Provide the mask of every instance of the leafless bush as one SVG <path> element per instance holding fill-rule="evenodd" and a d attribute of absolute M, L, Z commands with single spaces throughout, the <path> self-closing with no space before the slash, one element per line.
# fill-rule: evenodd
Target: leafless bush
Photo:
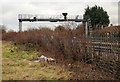
<path fill-rule="evenodd" d="M 22 32 L 16 33 L 17 32 L 12 32 L 4 34 L 3 36 L 3 40 L 10 40 L 14 41 L 18 43 L 22 43 L 25 44 L 30 43 L 34 44 L 37 50 L 41 50 L 40 49 L 46 52 L 50 52 L 52 55 L 54 52 L 54 57 L 58 58 L 56 59 L 60 59 L 64 60 L 69 59 L 71 61 L 79 61 L 82 56 L 86 52 L 82 52 L 84 51 L 82 43 L 80 43 L 81 41 L 78 36 L 75 35 L 80 33 L 76 30 L 74 30 L 68 29 L 62 26 L 58 26 L 54 31 L 48 28 L 35 29 Z M 80 29 L 80 27 L 78 28 Z M 80 31 L 82 30 L 78 30 Z M 84 43 L 84 40 L 83 41 Z"/>
<path fill-rule="evenodd" d="M 83 61 L 87 63 L 92 63 L 96 65 L 98 67 L 104 68 L 114 71 L 114 69 L 118 79 L 119 77 L 120 79 L 118 71 L 120 66 L 118 65 L 120 65 L 118 61 L 104 61 L 104 58 L 99 54 L 98 56 L 94 51 L 91 43 L 92 41 L 88 39 L 90 38 L 85 38 L 84 35 L 84 26 L 79 26 L 75 29 L 69 29 L 62 26 L 58 26 L 54 31 L 48 28 L 35 29 L 22 32 L 17 33 L 15 32 L 11 32 L 5 33 L 1 36 L 4 37 L 1 39 L 6 40 L 8 40 L 13 41 L 17 43 L 24 44 L 29 44 L 25 46 L 29 47 L 33 47 L 39 51 L 40 50 L 46 53 L 51 53 L 48 55 L 50 55 L 55 58 L 57 62 L 64 63 L 72 63 L 76 61 Z M 120 35 L 119 34 L 119 27 L 114 27 L 116 28 L 109 28 L 112 29 L 116 30 L 114 31 L 109 30 L 108 32 L 108 28 L 105 28 L 105 30 L 98 30 L 93 32 L 93 35 L 96 36 L 102 36 L 109 32 L 114 33 L 110 36 L 113 36 L 115 32 L 115 35 Z M 110 43 L 110 37 L 109 37 L 104 41 L 109 41 L 108 44 Z M 109 65 L 113 65 L 112 67 Z M 106 60 L 109 58 L 105 59 Z M 83 37 L 81 37 L 82 35 Z M 119 36 L 115 36 L 117 37 Z M 32 46 L 31 45 L 32 43 Z"/>
<path fill-rule="evenodd" d="M 2 25 L 0 25 L 0 33 L 3 33 L 1 34 L 6 33 L 6 26 Z"/>
<path fill-rule="evenodd" d="M 2 34 L 2 40 L 6 40 L 9 41 L 14 40 L 17 34 L 16 32 L 8 32 L 10 33 L 6 33 Z"/>

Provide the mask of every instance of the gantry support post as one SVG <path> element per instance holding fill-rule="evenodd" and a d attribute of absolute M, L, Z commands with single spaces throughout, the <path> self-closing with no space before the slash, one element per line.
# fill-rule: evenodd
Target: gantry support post
<path fill-rule="evenodd" d="M 87 39 L 88 33 L 88 24 L 86 20 L 85 25 L 85 33 Z"/>
<path fill-rule="evenodd" d="M 118 25 L 120 25 L 120 0 L 118 3 Z"/>
<path fill-rule="evenodd" d="M 19 21 L 19 32 L 22 32 L 22 21 Z"/>

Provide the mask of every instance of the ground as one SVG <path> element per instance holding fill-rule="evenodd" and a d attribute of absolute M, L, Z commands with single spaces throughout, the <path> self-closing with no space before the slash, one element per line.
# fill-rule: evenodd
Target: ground
<path fill-rule="evenodd" d="M 74 66 L 75 65 L 62 66 L 58 64 L 54 64 L 43 62 L 45 61 L 38 62 L 30 61 L 30 59 L 34 57 L 34 58 L 39 56 L 42 54 L 34 50 L 28 49 L 26 49 L 24 45 L 16 46 L 13 42 L 3 41 L 2 49 L 3 53 L 2 60 L 2 79 L 5 80 L 66 80 L 71 79 L 88 80 L 113 80 L 115 79 L 113 75 L 109 73 L 99 69 L 95 69 L 91 64 L 86 64 L 82 62 L 75 62 L 78 63 Z"/>
<path fill-rule="evenodd" d="M 25 48 L 18 47 L 14 46 L 12 42 L 3 42 L 3 47 L 2 45 L 3 50 L 2 67 L 2 79 L 5 80 L 23 80 L 21 79 L 26 80 L 53 80 L 51 79 L 56 80 L 60 79 L 62 80 L 66 80 L 71 77 L 71 72 L 61 67 L 56 65 L 52 65 L 44 62 L 45 61 L 40 62 L 36 62 L 30 61 L 28 60 L 32 57 L 31 56 L 37 57 L 38 53 L 37 51 L 27 51 L 23 49 Z"/>

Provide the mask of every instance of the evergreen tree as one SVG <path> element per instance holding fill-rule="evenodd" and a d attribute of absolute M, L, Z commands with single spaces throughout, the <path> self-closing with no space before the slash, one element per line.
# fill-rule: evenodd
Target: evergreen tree
<path fill-rule="evenodd" d="M 103 26 L 104 27 L 109 25 L 110 21 L 109 22 L 109 17 L 106 11 L 101 7 L 94 5 L 96 6 L 91 7 L 90 9 L 89 5 L 85 10 L 85 14 L 83 15 L 84 19 L 88 20 L 89 18 L 91 22 L 91 24 L 93 29 L 97 29 L 97 27 L 102 27 Z"/>

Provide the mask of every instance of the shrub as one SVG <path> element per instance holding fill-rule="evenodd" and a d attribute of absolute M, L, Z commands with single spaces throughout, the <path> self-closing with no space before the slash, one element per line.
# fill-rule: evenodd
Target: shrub
<path fill-rule="evenodd" d="M 52 54 L 56 54 L 54 55 L 52 55 L 58 59 L 62 59 L 64 60 L 69 59 L 71 61 L 79 61 L 82 56 L 84 53 L 85 52 L 81 51 L 82 47 L 82 43 L 80 43 L 81 41 L 79 37 L 79 36 L 74 35 L 79 32 L 76 29 L 76 31 L 70 29 L 66 29 L 66 28 L 62 26 L 57 26 L 59 27 L 56 27 L 54 31 L 48 28 L 35 29 L 22 32 L 17 32 L 19 33 L 14 32 L 10 32 L 3 35 L 3 40 L 10 40 L 15 42 L 16 43 L 25 44 L 28 50 L 31 47 L 33 47 L 37 49 L 38 50 L 43 50 L 44 52 L 48 52 Z M 79 31 L 80 31 L 80 25 L 79 27 Z M 83 41 L 82 41 L 83 43 L 85 42 Z"/>

